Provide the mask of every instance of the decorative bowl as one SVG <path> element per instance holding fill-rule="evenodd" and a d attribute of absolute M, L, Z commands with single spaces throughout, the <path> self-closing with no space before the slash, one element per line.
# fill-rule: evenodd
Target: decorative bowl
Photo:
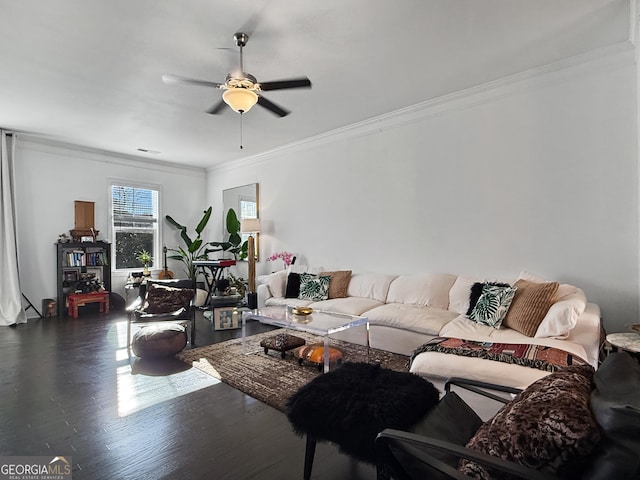
<path fill-rule="evenodd" d="M 308 315 L 312 313 L 313 309 L 310 307 L 294 307 L 291 312 L 295 315 Z"/>

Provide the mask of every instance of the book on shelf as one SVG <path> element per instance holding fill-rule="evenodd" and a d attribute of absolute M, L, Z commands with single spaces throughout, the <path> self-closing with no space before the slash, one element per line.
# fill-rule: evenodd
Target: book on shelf
<path fill-rule="evenodd" d="M 104 266 L 108 265 L 108 258 L 107 254 L 104 250 L 96 251 L 70 250 L 66 252 L 66 266 Z"/>

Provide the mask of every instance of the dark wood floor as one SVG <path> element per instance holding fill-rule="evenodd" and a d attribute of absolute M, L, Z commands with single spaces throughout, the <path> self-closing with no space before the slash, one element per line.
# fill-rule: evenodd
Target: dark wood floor
<path fill-rule="evenodd" d="M 125 351 L 126 317 L 118 311 L 105 316 L 93 311 L 81 311 L 79 319 L 50 319 L 30 320 L 26 325 L 0 328 L 0 455 L 63 455 L 72 457 L 74 479 L 136 479 L 302 479 L 304 440 L 294 435 L 284 414 L 192 368 L 186 369 L 181 362 L 169 361 L 160 365 L 130 362 Z M 333 445 L 319 444 L 312 474 L 314 479 L 374 479 L 375 471 L 371 466 L 360 464 L 339 453 Z M 240 334 L 239 330 L 214 332 L 208 320 L 198 315 L 196 341 L 199 346 L 225 340 Z M 253 325 L 255 334 L 261 326 Z"/>

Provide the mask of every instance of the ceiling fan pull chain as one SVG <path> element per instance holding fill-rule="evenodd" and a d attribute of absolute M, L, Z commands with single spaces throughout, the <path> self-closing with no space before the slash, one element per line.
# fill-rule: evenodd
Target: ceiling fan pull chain
<path fill-rule="evenodd" d="M 243 147 L 243 142 L 242 138 L 243 132 L 243 114 L 244 113 L 240 112 L 240 148 L 242 151 Z"/>

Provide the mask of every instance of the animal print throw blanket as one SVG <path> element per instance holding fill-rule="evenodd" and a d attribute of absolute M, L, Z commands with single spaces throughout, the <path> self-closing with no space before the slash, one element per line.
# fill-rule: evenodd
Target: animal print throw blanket
<path fill-rule="evenodd" d="M 418 354 L 425 352 L 435 352 L 486 359 L 535 368 L 545 371 L 554 372 L 571 365 L 589 365 L 584 359 L 570 353 L 557 348 L 538 345 L 498 343 L 473 341 L 455 338 L 436 337 L 413 351 L 411 358 L 411 363 Z"/>

